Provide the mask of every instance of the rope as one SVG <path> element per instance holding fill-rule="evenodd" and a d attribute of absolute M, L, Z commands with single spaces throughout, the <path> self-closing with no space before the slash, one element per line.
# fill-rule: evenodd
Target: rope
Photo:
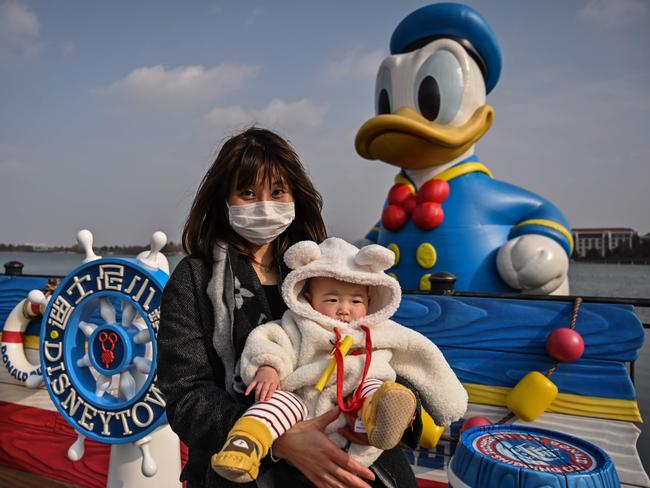
<path fill-rule="evenodd" d="M 45 295 L 45 296 L 49 296 L 53 294 L 54 290 L 55 291 L 59 284 L 60 280 L 56 278 L 50 278 L 47 283 L 44 290 L 43 291 Z"/>
<path fill-rule="evenodd" d="M 582 303 L 582 298 L 578 296 L 575 300 L 570 325 L 570 327 L 573 331 L 575 328 L 579 310 Z"/>
<path fill-rule="evenodd" d="M 583 301 L 581 297 L 576 297 L 573 306 L 569 327 L 571 330 L 575 330 L 578 316 L 581 305 Z M 553 360 L 552 364 L 545 374 L 548 379 L 555 371 L 559 365 L 559 361 Z M 505 423 L 516 417 L 515 413 L 510 412 L 495 424 L 500 424 Z"/>
<path fill-rule="evenodd" d="M 361 386 L 365 382 L 370 365 L 372 356 L 372 343 L 370 329 L 366 326 L 361 325 L 361 329 L 365 332 L 365 351 L 366 355 L 364 365 L 364 369 L 360 384 L 355 390 L 351 397 L 346 403 L 343 398 L 344 372 L 344 357 L 340 350 L 341 338 L 341 333 L 335 326 L 334 331 L 337 339 L 334 348 L 333 353 L 336 360 L 337 378 L 337 402 L 341 411 L 347 414 L 356 414 L 362 406 L 363 402 L 361 395 Z"/>
<path fill-rule="evenodd" d="M 577 297 L 574 302 L 569 328 L 572 330 L 575 330 L 578 315 L 582 302 L 582 297 Z M 559 365 L 559 361 L 554 360 L 551 366 L 545 375 L 548 379 L 553 374 Z"/>
<path fill-rule="evenodd" d="M 28 300 L 24 300 L 22 307 L 22 313 L 25 318 L 31 320 L 43 313 L 45 306 L 38 304 L 31 304 Z M 60 280 L 56 278 L 50 278 L 42 291 L 43 291 L 45 297 L 48 297 L 52 295 L 58 286 Z"/>

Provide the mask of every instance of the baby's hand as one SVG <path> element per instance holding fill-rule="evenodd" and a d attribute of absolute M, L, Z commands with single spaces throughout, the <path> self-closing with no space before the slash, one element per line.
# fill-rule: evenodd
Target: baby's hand
<path fill-rule="evenodd" d="M 278 373 L 273 367 L 264 365 L 259 368 L 254 378 L 245 391 L 245 395 L 248 395 L 251 391 L 255 390 L 255 398 L 256 402 L 269 400 L 280 385 L 280 381 Z"/>

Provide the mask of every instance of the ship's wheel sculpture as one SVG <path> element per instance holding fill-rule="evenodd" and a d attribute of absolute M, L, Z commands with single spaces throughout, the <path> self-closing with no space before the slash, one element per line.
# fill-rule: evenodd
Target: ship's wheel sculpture
<path fill-rule="evenodd" d="M 29 301 L 47 304 L 41 329 L 41 360 L 44 382 L 57 409 L 79 434 L 77 441 L 69 448 L 68 457 L 76 461 L 83 457 L 85 437 L 112 444 L 132 443 L 140 448 L 142 455 L 142 473 L 150 477 L 156 473 L 157 467 L 149 451 L 150 434 L 165 421 L 165 400 L 156 384 L 156 345 L 162 290 L 169 277 L 169 266 L 161 250 L 167 239 L 161 231 L 152 235 L 151 250 L 140 254 L 136 259 L 98 257 L 92 250 L 92 233 L 83 229 L 77 236 L 86 253 L 83 263 L 65 278 L 47 301 L 38 290 L 30 292 Z"/>

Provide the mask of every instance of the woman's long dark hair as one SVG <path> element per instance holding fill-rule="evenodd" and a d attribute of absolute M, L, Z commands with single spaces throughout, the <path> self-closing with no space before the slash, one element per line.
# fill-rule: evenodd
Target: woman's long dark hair
<path fill-rule="evenodd" d="M 230 226 L 226 202 L 233 188 L 239 190 L 255 184 L 260 177 L 272 184 L 277 179 L 281 179 L 291 191 L 295 204 L 295 220 L 274 242 L 274 260 L 279 260 L 288 247 L 303 239 L 320 242 L 326 238 L 326 229 L 321 215 L 322 198 L 309 179 L 297 155 L 288 142 L 273 132 L 262 128 L 252 127 L 226 140 L 212 165 L 201 182 L 184 226 L 182 237 L 183 248 L 187 254 L 199 257 L 209 263 L 212 259 L 213 248 L 217 240 L 223 240 L 234 246 L 241 252 L 251 257 L 250 243 L 236 233 Z"/>

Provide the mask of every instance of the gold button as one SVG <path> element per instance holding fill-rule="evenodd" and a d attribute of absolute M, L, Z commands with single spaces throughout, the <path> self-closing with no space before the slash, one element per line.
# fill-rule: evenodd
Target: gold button
<path fill-rule="evenodd" d="M 431 273 L 426 273 L 428 274 L 425 274 L 421 277 L 419 285 L 419 289 L 422 291 L 430 291 L 431 289 L 431 284 L 430 279 Z"/>
<path fill-rule="evenodd" d="M 433 267 L 437 260 L 437 253 L 433 245 L 429 243 L 424 243 L 417 247 L 416 258 L 418 263 L 421 267 L 425 269 L 429 269 Z"/>
<path fill-rule="evenodd" d="M 390 251 L 391 250 L 395 255 L 394 267 L 398 265 L 400 260 L 400 250 L 398 245 L 394 243 L 390 243 L 387 247 Z"/>
<path fill-rule="evenodd" d="M 52 330 L 50 334 L 51 339 L 57 339 L 59 336 L 59 332 L 55 330 Z"/>

